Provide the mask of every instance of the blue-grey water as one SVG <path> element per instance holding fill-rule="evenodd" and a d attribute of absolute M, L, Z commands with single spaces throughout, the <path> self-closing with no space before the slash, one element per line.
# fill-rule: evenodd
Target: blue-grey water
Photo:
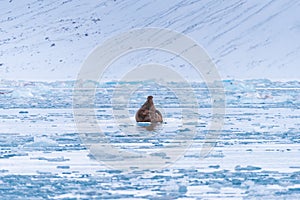
<path fill-rule="evenodd" d="M 104 159 L 103 163 L 94 157 L 78 133 L 74 120 L 73 97 L 74 82 L 42 82 L 8 81 L 2 80 L 0 87 L 0 195 L 1 199 L 300 199 L 300 141 L 299 137 L 300 123 L 300 81 L 274 82 L 266 80 L 237 81 L 233 80 L 223 81 L 226 97 L 226 112 L 224 116 L 224 125 L 212 151 L 204 158 L 199 155 L 212 118 L 210 94 L 204 83 L 193 83 L 192 87 L 198 100 L 198 114 L 199 121 L 196 125 L 196 132 L 193 137 L 194 143 L 182 153 L 174 163 L 156 168 L 148 166 L 144 169 L 134 167 L 129 170 L 123 170 L 117 166 L 108 166 Z M 169 141 L 179 133 L 177 126 L 181 119 L 180 110 L 184 106 L 170 90 L 151 87 L 135 92 L 124 108 L 121 104 L 119 109 L 127 109 L 133 119 L 135 110 L 143 103 L 150 92 L 154 96 L 155 105 L 164 112 L 165 122 L 156 130 L 142 130 L 145 135 L 137 137 L 128 131 L 126 125 L 122 128 L 113 120 L 111 100 L 116 83 L 110 82 L 97 85 L 94 105 L 96 117 L 110 143 L 120 147 L 146 153 L 165 148 Z M 169 159 L 163 154 L 156 154 L 158 158 Z M 133 122 L 133 130 L 140 128 Z M 176 87 L 180 87 L 180 83 L 172 83 Z"/>

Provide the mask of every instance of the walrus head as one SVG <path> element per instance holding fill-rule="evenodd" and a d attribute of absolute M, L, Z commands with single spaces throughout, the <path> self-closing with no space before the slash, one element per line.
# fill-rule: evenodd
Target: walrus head
<path fill-rule="evenodd" d="M 146 110 L 152 109 L 150 108 L 154 106 L 153 100 L 153 96 L 148 96 L 147 99 L 147 101 L 143 104 L 141 108 L 144 109 L 148 109 Z"/>

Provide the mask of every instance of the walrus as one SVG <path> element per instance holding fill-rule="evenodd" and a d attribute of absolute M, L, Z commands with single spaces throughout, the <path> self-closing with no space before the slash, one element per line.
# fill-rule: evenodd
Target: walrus
<path fill-rule="evenodd" d="M 147 100 L 137 112 L 135 116 L 137 122 L 163 122 L 163 120 L 161 112 L 155 108 L 153 101 L 153 96 L 149 96 L 148 95 Z"/>

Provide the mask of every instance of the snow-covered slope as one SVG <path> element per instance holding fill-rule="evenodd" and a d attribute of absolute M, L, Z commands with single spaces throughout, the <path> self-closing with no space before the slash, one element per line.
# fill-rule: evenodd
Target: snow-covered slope
<path fill-rule="evenodd" d="M 120 33 L 134 28 L 151 27 L 158 27 L 171 29 L 183 33 L 197 41 L 200 45 L 204 47 L 216 63 L 222 78 L 249 79 L 256 78 L 283 79 L 300 79 L 300 74 L 298 68 L 300 64 L 300 2 L 296 0 L 270 0 L 264 1 L 230 0 L 226 1 L 218 0 L 166 0 L 162 1 L 156 0 L 151 1 L 143 0 L 118 0 L 92 1 L 70 0 L 61 1 L 53 0 L 46 1 L 38 0 L 17 1 L 13 0 L 0 0 L 0 78 L 7 79 L 53 80 L 68 79 L 75 79 L 84 60 L 93 49 L 107 39 Z"/>

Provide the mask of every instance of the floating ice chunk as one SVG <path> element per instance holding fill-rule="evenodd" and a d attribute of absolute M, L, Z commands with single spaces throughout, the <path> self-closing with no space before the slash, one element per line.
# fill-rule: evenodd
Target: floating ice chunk
<path fill-rule="evenodd" d="M 51 158 L 42 157 L 38 157 L 36 158 L 29 158 L 32 160 L 36 160 L 34 159 L 41 160 L 45 160 L 49 162 L 63 162 L 71 160 L 63 157 Z"/>
<path fill-rule="evenodd" d="M 14 91 L 8 90 L 0 90 L 0 95 L 5 95 L 5 96 L 13 92 Z"/>
<path fill-rule="evenodd" d="M 243 171 L 241 170 L 250 171 L 257 170 L 261 170 L 261 168 L 260 167 L 252 166 L 248 165 L 247 167 L 242 167 L 239 165 L 238 164 L 235 168 L 236 171 Z"/>
<path fill-rule="evenodd" d="M 235 80 L 224 80 L 223 83 L 224 86 L 227 91 L 236 91 L 251 92 L 255 91 L 255 89 L 253 85 L 249 84 L 246 83 L 241 81 Z"/>
<path fill-rule="evenodd" d="M 11 95 L 12 98 L 33 98 L 34 96 L 31 91 L 32 90 L 25 88 L 21 88 L 23 89 L 17 89 L 12 92 Z"/>
<path fill-rule="evenodd" d="M 37 149 L 35 148 L 42 149 L 46 147 L 55 147 L 59 146 L 58 143 L 52 140 L 45 138 L 36 138 L 35 137 L 34 142 L 28 143 L 23 146 L 26 147 L 31 147 Z"/>
<path fill-rule="evenodd" d="M 4 159 L 17 156 L 28 156 L 28 153 L 18 152 L 0 152 L 0 159 Z"/>

